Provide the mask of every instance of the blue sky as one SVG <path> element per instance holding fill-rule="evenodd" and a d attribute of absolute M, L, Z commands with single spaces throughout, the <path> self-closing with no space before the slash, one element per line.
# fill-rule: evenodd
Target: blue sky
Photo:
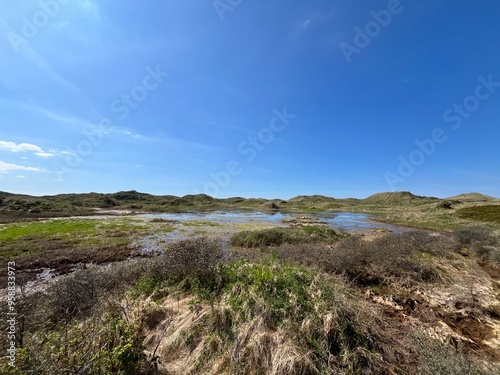
<path fill-rule="evenodd" d="M 498 1 L 462 2 L 449 0 L 423 1 L 340 1 L 324 0 L 218 1 L 45 0 L 0 3 L 0 190 L 38 195 L 72 192 L 112 192 L 131 189 L 156 194 L 184 195 L 203 192 L 220 197 L 236 196 L 289 198 L 301 194 L 321 194 L 337 197 L 365 197 L 379 191 L 408 190 L 416 194 L 442 197 L 473 191 L 500 197 L 500 30 Z"/>

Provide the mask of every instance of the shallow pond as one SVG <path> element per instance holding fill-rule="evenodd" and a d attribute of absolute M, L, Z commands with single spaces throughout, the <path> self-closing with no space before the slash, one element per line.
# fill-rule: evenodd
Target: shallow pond
<path fill-rule="evenodd" d="M 375 221 L 372 215 L 364 213 L 340 212 L 324 212 L 320 213 L 316 213 L 309 216 L 317 217 L 321 221 L 326 222 L 331 227 L 335 229 L 343 229 L 348 232 L 360 231 L 374 229 L 384 229 L 399 233 L 409 230 L 409 228 Z"/>
<path fill-rule="evenodd" d="M 386 229 L 395 232 L 403 232 L 406 228 L 398 226 L 379 222 L 372 220 L 372 215 L 364 213 L 340 212 L 298 213 L 264 212 L 254 211 L 215 211 L 211 212 L 199 212 L 169 213 L 149 214 L 141 215 L 141 217 L 149 219 L 161 218 L 167 220 L 173 220 L 183 222 L 189 221 L 210 222 L 221 224 L 228 223 L 244 223 L 253 221 L 274 223 L 280 225 L 283 219 L 292 219 L 298 216 L 310 216 L 315 217 L 329 226 L 334 229 L 342 229 L 349 232 L 374 229 Z"/>

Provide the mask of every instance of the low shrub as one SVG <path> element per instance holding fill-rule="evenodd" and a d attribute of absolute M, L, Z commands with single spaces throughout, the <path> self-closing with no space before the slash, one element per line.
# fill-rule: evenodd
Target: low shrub
<path fill-rule="evenodd" d="M 285 228 L 274 228 L 270 229 L 255 231 L 245 231 L 235 234 L 231 239 L 231 245 L 250 248 L 252 247 L 277 246 L 283 243 L 292 243 L 297 241 L 297 239 L 293 237 L 291 232 Z"/>
<path fill-rule="evenodd" d="M 452 209 L 452 202 L 445 200 L 440 202 L 436 205 L 438 208 L 445 209 Z"/>
<path fill-rule="evenodd" d="M 182 240 L 169 245 L 160 256 L 150 259 L 146 269 L 132 289 L 131 292 L 134 297 L 141 295 L 147 295 L 157 299 L 168 295 L 170 286 L 177 284 L 187 291 L 193 289 L 197 289 L 200 284 L 214 284 L 214 279 L 216 266 L 222 261 L 222 244 L 221 240 L 217 240 L 206 237 L 196 237 L 190 239 Z"/>
<path fill-rule="evenodd" d="M 222 241 L 202 236 L 179 241 L 172 244 L 167 247 L 164 252 L 155 262 L 155 275 L 159 275 L 160 277 L 178 280 L 191 277 L 202 278 L 212 273 L 217 264 L 221 261 L 222 255 Z"/>
<path fill-rule="evenodd" d="M 305 227 L 281 227 L 252 231 L 243 231 L 236 234 L 231 238 L 231 245 L 239 247 L 253 248 L 279 246 L 283 244 L 301 243 L 314 242 L 312 243 L 323 242 L 330 242 L 335 241 L 344 236 L 345 236 L 328 227 L 318 226 L 307 226 Z"/>
<path fill-rule="evenodd" d="M 334 271 L 336 267 L 333 247 L 330 245 L 322 243 L 300 243 L 296 244 L 283 244 L 271 250 L 281 259 L 295 262 L 305 266 L 318 268 L 328 272 Z"/>
<path fill-rule="evenodd" d="M 470 250 L 474 254 L 482 261 L 491 261 L 493 264 L 500 265 L 500 239 L 492 230 L 484 228 L 474 227 L 470 227 L 466 228 L 462 228 L 454 231 L 452 235 L 456 243 L 457 248 L 459 251 L 466 250 Z"/>
<path fill-rule="evenodd" d="M 143 351 L 142 340 L 143 342 L 142 327 L 129 321 L 125 311 L 117 303 L 108 304 L 101 310 L 97 311 L 89 317 L 79 321 L 75 320 L 55 327 L 49 331 L 43 331 L 28 335 L 23 349 L 26 354 L 18 364 L 19 368 L 29 369 L 30 373 L 46 375 L 59 374 L 124 374 L 145 373 L 149 366 Z"/>
<path fill-rule="evenodd" d="M 493 246 L 498 244 L 499 240 L 497 236 L 490 230 L 485 228 L 475 227 L 459 228 L 453 232 L 453 236 L 456 240 L 462 246 L 469 246 L 475 243 L 481 243 L 482 245 Z"/>
<path fill-rule="evenodd" d="M 400 234 L 389 234 L 371 241 L 364 241 L 360 236 L 353 236 L 342 241 L 330 253 L 331 260 L 327 263 L 338 273 L 345 274 L 350 280 L 363 285 L 383 284 L 393 282 L 408 284 L 423 282 L 434 282 L 440 280 L 440 275 L 432 262 L 426 262 L 424 254 L 439 255 L 445 253 L 446 240 L 423 232 L 409 232 Z"/>
<path fill-rule="evenodd" d="M 305 243 L 301 244 L 284 244 L 272 250 L 282 259 L 291 260 L 300 264 L 317 268 L 327 272 L 331 272 L 345 275 L 352 281 L 365 285 L 387 283 L 396 279 L 403 280 L 412 279 L 416 282 L 423 281 L 436 281 L 439 277 L 437 272 L 416 255 L 425 253 L 439 253 L 441 249 L 436 244 L 442 241 L 415 232 L 406 234 L 392 234 L 370 241 L 366 241 L 360 236 L 354 235 L 347 238 L 334 245 Z"/>

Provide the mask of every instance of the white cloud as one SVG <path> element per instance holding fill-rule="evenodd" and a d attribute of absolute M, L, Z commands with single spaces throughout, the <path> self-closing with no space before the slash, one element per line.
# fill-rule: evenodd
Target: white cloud
<path fill-rule="evenodd" d="M 133 139 L 137 139 L 142 138 L 142 135 L 137 133 L 135 133 L 131 131 L 126 129 L 122 129 L 121 132 L 126 135 Z"/>
<path fill-rule="evenodd" d="M 23 175 L 17 175 L 16 178 L 23 179 L 27 177 Z"/>
<path fill-rule="evenodd" d="M 311 22 L 311 20 L 306 20 L 304 23 L 304 28 L 307 28 Z"/>
<path fill-rule="evenodd" d="M 40 157 L 47 158 L 54 157 L 55 155 L 55 154 L 47 152 L 37 152 L 34 154 Z"/>
<path fill-rule="evenodd" d="M 1 141 L 0 142 L 0 150 L 8 151 L 13 152 L 23 152 L 30 151 L 39 153 L 43 153 L 43 150 L 38 146 L 31 144 L 25 143 L 17 144 L 13 142 Z"/>
<path fill-rule="evenodd" d="M 50 119 L 67 124 L 73 125 L 76 124 L 80 123 L 87 124 L 87 122 L 79 118 L 66 115 L 59 114 L 55 112 L 45 108 L 37 107 L 33 106 L 29 106 L 33 112 L 37 112 L 45 116 Z"/>
<path fill-rule="evenodd" d="M 1 161 L 0 162 L 0 173 L 7 173 L 10 171 L 16 170 L 23 171 L 41 172 L 45 172 L 47 171 L 43 169 L 38 167 L 29 167 L 12 164 Z"/>
<path fill-rule="evenodd" d="M 35 155 L 39 157 L 46 158 L 54 157 L 58 151 L 52 150 L 48 152 L 45 151 L 40 147 L 36 145 L 27 143 L 22 143 L 18 144 L 14 142 L 4 141 L 0 141 L 0 150 L 2 150 L 16 153 L 19 152 L 34 152 Z M 27 159 L 26 157 L 22 157 L 23 160 Z"/>

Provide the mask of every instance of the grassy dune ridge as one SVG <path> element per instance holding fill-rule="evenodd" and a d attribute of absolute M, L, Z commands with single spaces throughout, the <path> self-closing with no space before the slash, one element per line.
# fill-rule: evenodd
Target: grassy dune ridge
<path fill-rule="evenodd" d="M 444 199 L 418 196 L 405 192 L 378 193 L 364 199 L 347 198 L 339 199 L 319 195 L 294 197 L 288 200 L 274 199 L 243 198 L 239 197 L 219 199 L 203 194 L 178 197 L 169 195 L 158 196 L 131 191 L 108 194 L 93 193 L 85 194 L 66 194 L 51 196 L 36 197 L 0 192 L 0 222 L 6 222 L 51 217 L 93 215 L 114 213 L 165 212 L 182 212 L 190 210 L 239 209 L 279 210 L 288 211 L 356 211 L 376 213 L 380 220 L 401 224 L 442 229 L 449 229 L 464 224 L 469 224 L 477 218 L 497 222 L 500 214 L 496 208 L 500 203 L 499 199 L 476 193 L 470 193 Z M 460 209 L 491 204 L 493 208 L 487 216 L 475 217 L 457 213 Z"/>

